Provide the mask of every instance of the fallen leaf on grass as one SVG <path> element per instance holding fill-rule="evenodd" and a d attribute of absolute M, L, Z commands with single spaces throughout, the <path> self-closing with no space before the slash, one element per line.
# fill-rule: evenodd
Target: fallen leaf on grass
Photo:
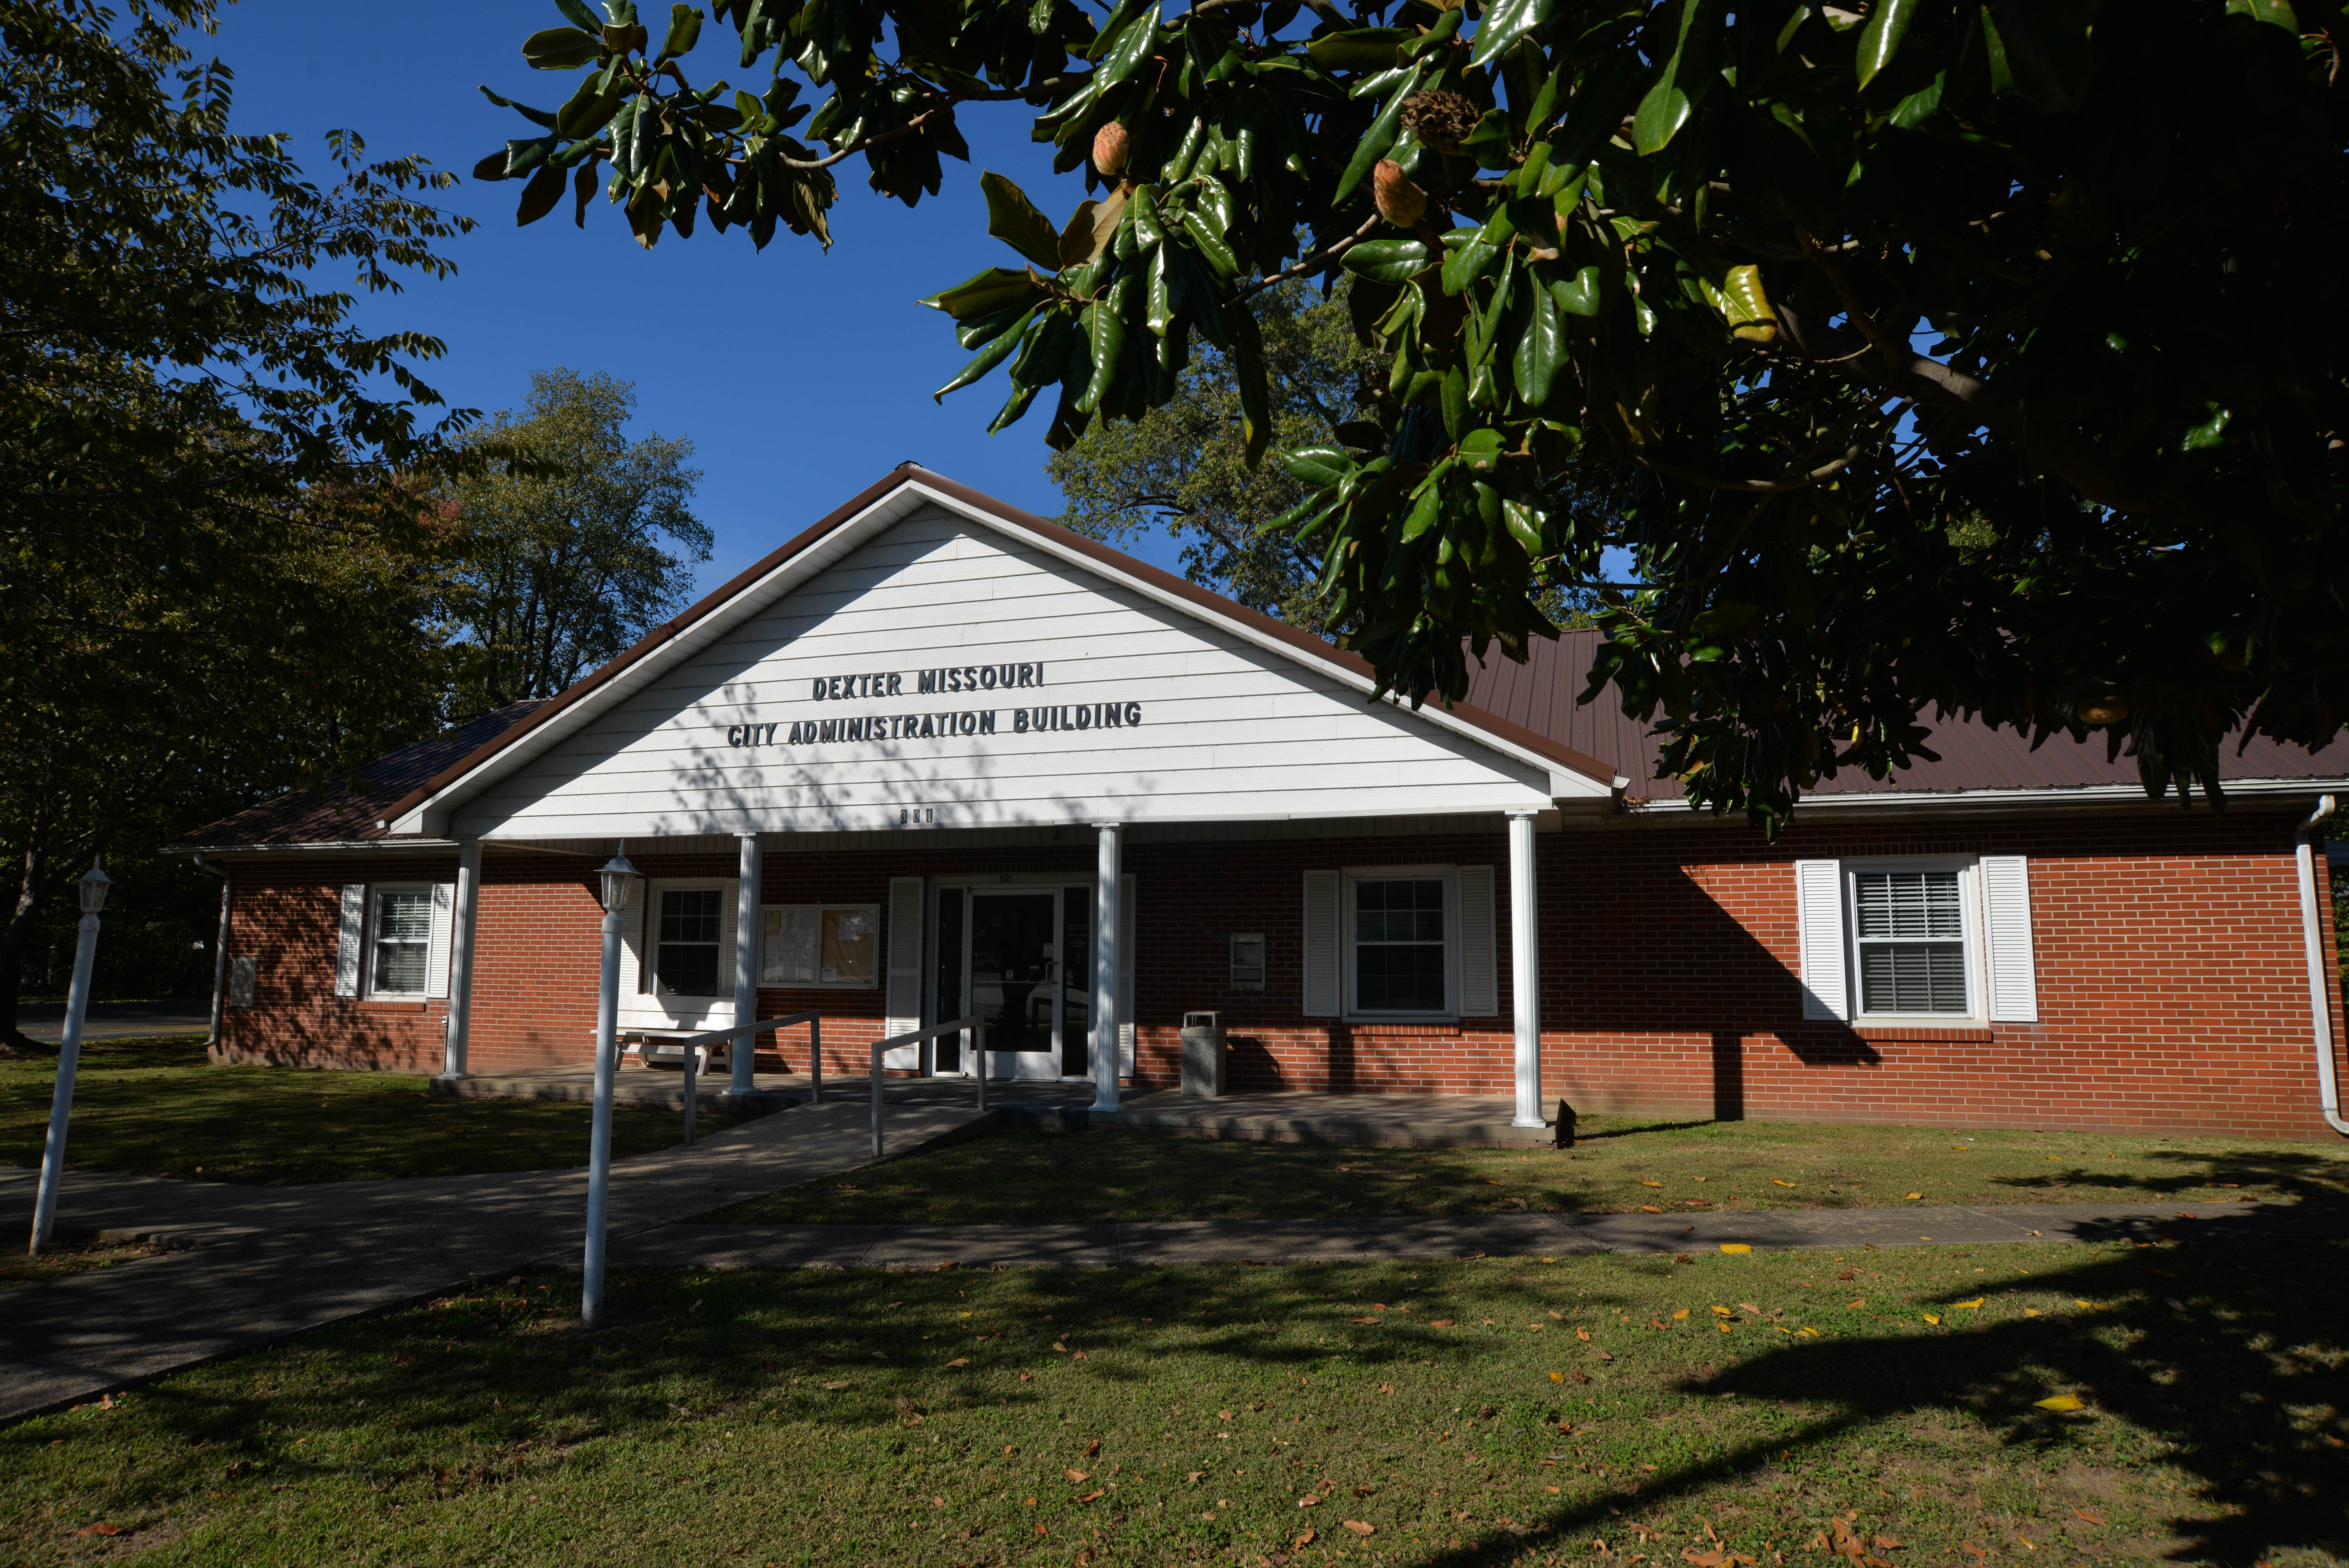
<path fill-rule="evenodd" d="M 1902 1194 L 1905 1200 L 1920 1200 L 1924 1196 L 1920 1191 L 1911 1191 Z"/>
<path fill-rule="evenodd" d="M 1073 1483 L 1081 1483 L 1089 1479 L 1089 1472 L 1071 1468 L 1064 1472 L 1067 1480 Z"/>
<path fill-rule="evenodd" d="M 1105 1489 L 1098 1489 L 1094 1491 L 1077 1497 L 1072 1501 L 1076 1503 L 1081 1504 L 1087 1503 L 1097 1500 L 1105 1494 Z"/>
<path fill-rule="evenodd" d="M 1308 1495 L 1299 1499 L 1298 1503 L 1299 1508 L 1306 1508 L 1317 1506 L 1323 1501 L 1319 1496 Z"/>
<path fill-rule="evenodd" d="M 1374 1533 L 1374 1526 L 1365 1522 L 1353 1520 L 1340 1521 L 1343 1527 L 1361 1536 L 1367 1538 Z"/>
<path fill-rule="evenodd" d="M 1986 1298 L 1975 1298 L 1971 1300 L 1951 1304 L 1953 1310 L 1977 1310 L 1984 1305 Z"/>
<path fill-rule="evenodd" d="M 1904 1543 L 1895 1538 L 1878 1534 L 1874 1540 L 1874 1545 L 1880 1550 L 1899 1550 L 1903 1548 Z"/>
<path fill-rule="evenodd" d="M 1722 1551 L 1716 1550 L 1701 1553 L 1692 1548 L 1683 1550 L 1682 1558 L 1698 1568 L 1720 1568 L 1728 1559 L 1728 1554 Z"/>
<path fill-rule="evenodd" d="M 1641 1185 L 1651 1188 L 1661 1188 L 1664 1185 L 1661 1181 L 1642 1180 Z"/>
<path fill-rule="evenodd" d="M 1204 1478 L 1206 1471 L 1195 1470 L 1187 1473 L 1186 1480 L 1189 1483 L 1195 1484 Z"/>
<path fill-rule="evenodd" d="M 966 1367 L 968 1364 L 968 1358 L 962 1357 L 957 1357 L 948 1361 L 946 1365 L 948 1369 Z"/>
<path fill-rule="evenodd" d="M 830 1382 L 823 1385 L 825 1390 L 836 1392 L 848 1390 L 850 1385 L 845 1382 Z"/>
<path fill-rule="evenodd" d="M 1291 1543 L 1293 1548 L 1301 1548 L 1310 1544 L 1316 1538 L 1316 1532 L 1309 1527 L 1294 1537 Z"/>
<path fill-rule="evenodd" d="M 1865 1298 L 1856 1298 L 1847 1304 L 1847 1310 L 1857 1310 L 1865 1307 L 1866 1304 Z"/>
<path fill-rule="evenodd" d="M 2090 1523 L 2101 1526 L 2107 1522 L 2104 1518 L 2093 1512 L 2075 1507 L 2071 1511 L 2077 1517 Z"/>
<path fill-rule="evenodd" d="M 2059 1394 L 2034 1402 L 2034 1408 L 2060 1413 L 2077 1410 L 2085 1408 L 2083 1401 L 2069 1394 Z"/>
<path fill-rule="evenodd" d="M 1660 1214 L 1663 1212 L 1660 1207 L 1653 1205 L 1641 1205 L 1640 1210 L 1645 1212 L 1655 1214 Z"/>
<path fill-rule="evenodd" d="M 78 1530 L 76 1533 L 80 1536 L 92 1536 L 111 1537 L 121 1533 L 121 1527 L 111 1522 L 102 1521 Z"/>
<path fill-rule="evenodd" d="M 1780 1179 L 1772 1179 L 1773 1184 L 1790 1188 L 1795 1185 L 1793 1182 Z"/>
<path fill-rule="evenodd" d="M 1733 1254 L 1747 1254 L 1752 1253 L 1753 1247 L 1748 1243 L 1728 1243 L 1720 1244 L 1720 1251 L 1724 1253 Z"/>
<path fill-rule="evenodd" d="M 1588 1342 L 1591 1340 L 1592 1336 L 1588 1330 L 1584 1327 L 1578 1326 L 1574 1331 L 1578 1340 Z"/>
<path fill-rule="evenodd" d="M 1681 1308 L 1672 1313 L 1671 1316 L 1674 1321 L 1683 1321 L 1690 1316 L 1690 1308 Z"/>
<path fill-rule="evenodd" d="M 1940 1316 L 1933 1314 L 1921 1314 L 1923 1320 L 1929 1324 L 1938 1326 L 1942 1321 Z"/>
<path fill-rule="evenodd" d="M 1989 1554 L 1985 1549 L 1969 1540 L 1961 1540 L 1959 1543 L 1961 1548 L 1979 1558 L 1986 1559 Z"/>
<path fill-rule="evenodd" d="M 1101 1449 L 1101 1440 L 1097 1438 L 1088 1442 L 1083 1450 L 1084 1457 L 1097 1456 Z"/>
<path fill-rule="evenodd" d="M 1553 1383 L 1562 1383 L 1566 1380 L 1564 1374 L 1557 1371 L 1551 1371 L 1548 1375 Z"/>
<path fill-rule="evenodd" d="M 1361 1315 L 1350 1320 L 1354 1323 L 1360 1325 L 1374 1325 L 1381 1321 L 1376 1315 Z"/>
<path fill-rule="evenodd" d="M 1395 1391 L 1392 1383 L 1382 1383 L 1379 1387 L 1378 1391 L 1382 1394 L 1392 1394 Z"/>
<path fill-rule="evenodd" d="M 1439 1328 L 1447 1328 L 1454 1326 L 1454 1319 L 1448 1317 L 1431 1320 L 1430 1326 Z"/>

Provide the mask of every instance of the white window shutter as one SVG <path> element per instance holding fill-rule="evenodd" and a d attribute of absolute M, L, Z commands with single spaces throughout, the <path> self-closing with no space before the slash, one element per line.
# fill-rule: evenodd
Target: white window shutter
<path fill-rule="evenodd" d="M 434 998 L 446 998 L 450 993 L 450 961 L 455 887 L 453 883 L 436 883 L 432 888 L 432 895 L 425 995 Z"/>
<path fill-rule="evenodd" d="M 1302 1016 L 1331 1018 L 1340 1012 L 1340 876 L 1336 871 L 1309 871 L 1304 873 Z"/>
<path fill-rule="evenodd" d="M 1117 972 L 1116 1012 L 1120 1047 L 1120 1075 L 1130 1078 L 1134 1073 L 1136 1030 L 1134 1010 L 1135 934 L 1137 926 L 1135 909 L 1135 877 L 1122 873 L 1120 881 L 1116 959 Z"/>
<path fill-rule="evenodd" d="M 920 877 L 890 878 L 886 940 L 887 965 L 885 1033 L 891 1036 L 921 1028 L 924 879 Z M 885 1067 L 911 1068 L 918 1065 L 919 1047 L 893 1049 L 885 1058 Z"/>
<path fill-rule="evenodd" d="M 1983 895 L 1985 940 L 1988 962 L 1989 1016 L 1992 1022 L 2038 1023 L 2033 947 L 2026 857 L 2020 856 L 1983 856 L 1980 862 Z"/>
<path fill-rule="evenodd" d="M 1800 979 L 1806 1019 L 1847 1021 L 1851 1016 L 1848 988 L 1842 878 L 1839 861 L 1795 861 L 1798 913 Z"/>
<path fill-rule="evenodd" d="M 1458 928 L 1460 935 L 1460 1013 L 1464 1016 L 1493 1016 L 1499 1012 L 1497 984 L 1495 885 L 1495 869 L 1489 865 L 1464 865 L 1457 870 L 1456 880 L 1460 906 Z"/>
<path fill-rule="evenodd" d="M 336 968 L 335 995 L 351 998 L 358 995 L 366 933 L 367 884 L 354 883 L 341 887 L 338 942 Z"/>
<path fill-rule="evenodd" d="M 621 947 L 617 990 L 622 997 L 643 994 L 649 989 L 642 937 L 647 923 L 656 917 L 658 897 L 656 884 L 648 879 L 641 880 L 621 914 Z"/>

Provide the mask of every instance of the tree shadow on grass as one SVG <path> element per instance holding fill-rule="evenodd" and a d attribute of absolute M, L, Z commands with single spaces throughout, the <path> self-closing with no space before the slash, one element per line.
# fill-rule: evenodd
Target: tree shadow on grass
<path fill-rule="evenodd" d="M 307 1389 L 253 1363 L 172 1379 L 139 1396 L 168 1441 L 123 1480 L 149 1499 L 356 1475 L 376 1491 L 438 1500 L 525 1480 L 597 1437 L 645 1440 L 765 1398 L 787 1398 L 797 1417 L 876 1444 L 905 1441 L 913 1406 L 937 1415 L 1023 1409 L 1041 1422 L 1077 1388 L 1054 1336 L 1092 1354 L 1086 1387 L 1153 1425 L 1189 1392 L 1166 1385 L 1150 1356 L 1174 1322 L 1219 1379 L 1357 1391 L 1409 1368 L 1470 1379 L 1496 1346 L 1433 1328 L 1448 1298 L 1536 1315 L 1559 1299 L 1556 1275 L 1537 1268 L 1380 1264 L 1313 1267 L 1020 1271 L 987 1276 L 985 1315 L 1005 1336 L 968 1352 L 965 1371 L 941 1372 L 941 1346 L 913 1366 L 899 1305 L 947 1316 L 971 1276 L 808 1271 L 785 1274 L 632 1271 L 615 1277 L 608 1326 L 591 1334 L 571 1326 L 576 1279 L 545 1272 L 305 1339 L 301 1357 L 333 1368 Z M 2197 1508 L 2169 1522 L 2176 1558 L 2247 1565 L 2282 1548 L 2338 1551 L 2349 1533 L 2341 1497 L 2349 1337 L 2327 1307 L 2349 1251 L 2341 1244 L 2214 1242 L 2151 1252 L 2097 1250 L 2052 1272 L 1988 1284 L 1986 1311 L 1939 1310 L 1945 1326 L 1927 1333 L 1913 1317 L 1847 1326 L 1825 1340 L 1770 1339 L 1709 1377 L 1644 1375 L 1636 1353 L 1599 1373 L 1594 1393 L 1647 1392 L 1724 1395 L 1791 1412 L 1793 1423 L 1704 1460 L 1681 1460 L 1504 1530 L 1439 1546 L 1382 1537 L 1390 1561 L 1465 1568 L 1585 1551 L 1589 1539 L 1769 1470 L 1847 1463 L 1854 1435 L 1871 1426 L 1967 1408 L 2004 1449 L 2045 1468 L 2083 1447 L 2097 1423 L 2126 1421 L 2191 1482 Z M 1493 1394 L 1508 1405 L 1477 1440 L 1531 1462 L 1564 1405 Z M 1171 1514 L 1133 1520 L 1126 1545 L 1168 1556 L 1230 1556 L 1232 1543 Z M 398 1414 L 353 1462 L 300 1439 L 377 1420 L 388 1406 Z M 1999 1313 L 2002 1298 L 2027 1292 L 2100 1304 L 2036 1318 Z M 1372 1291 L 1392 1307 L 1416 1291 L 1420 1312 L 1348 1336 Z M 0 1466 L 21 1461 L 53 1433 L 39 1427 L 0 1434 Z M 1675 1272 L 1669 1259 L 1623 1258 L 1627 1293 Z M 1780 1522 L 1755 1520 L 1723 1539 L 1749 1553 Z M 2051 1414 L 2036 1401 L 2066 1391 L 2085 1402 L 2085 1414 Z M 1303 1326 L 1330 1337 L 1319 1345 L 1280 1331 Z"/>
<path fill-rule="evenodd" d="M 2349 1161 L 2287 1146 L 2271 1145 L 2221 1150 L 2205 1153 L 2181 1150 L 2156 1150 L 2137 1157 L 2147 1167 L 2168 1167 L 2168 1174 L 2153 1174 L 2144 1168 L 2127 1173 L 2101 1173 L 2079 1167 L 2058 1168 L 2044 1174 L 1995 1179 L 1998 1185 L 2023 1191 L 2058 1192 L 2099 1188 L 2141 1192 L 2147 1190 L 2165 1194 L 2229 1186 L 2272 1188 L 2303 1200 L 2349 1198 Z"/>

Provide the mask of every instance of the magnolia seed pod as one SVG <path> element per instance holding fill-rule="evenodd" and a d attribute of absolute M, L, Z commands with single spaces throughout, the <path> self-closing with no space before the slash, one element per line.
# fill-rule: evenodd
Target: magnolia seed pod
<path fill-rule="evenodd" d="M 1417 224 L 1425 212 L 1426 194 L 1407 178 L 1400 165 L 1390 160 L 1382 160 L 1374 168 L 1372 180 L 1374 201 L 1381 217 L 1396 227 L 1409 229 Z"/>
<path fill-rule="evenodd" d="M 1092 145 L 1092 162 L 1102 175 L 1116 177 L 1124 170 L 1131 150 L 1131 136 L 1124 125 L 1113 120 L 1102 125 L 1096 133 Z"/>

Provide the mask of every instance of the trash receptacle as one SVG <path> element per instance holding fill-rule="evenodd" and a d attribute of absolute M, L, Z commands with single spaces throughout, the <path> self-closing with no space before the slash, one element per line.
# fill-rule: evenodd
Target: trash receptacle
<path fill-rule="evenodd" d="M 1182 1063 L 1180 1075 L 1184 1098 L 1216 1098 L 1224 1092 L 1226 1082 L 1226 1040 L 1218 1011 L 1196 1011 L 1185 1013 L 1181 1035 Z"/>

